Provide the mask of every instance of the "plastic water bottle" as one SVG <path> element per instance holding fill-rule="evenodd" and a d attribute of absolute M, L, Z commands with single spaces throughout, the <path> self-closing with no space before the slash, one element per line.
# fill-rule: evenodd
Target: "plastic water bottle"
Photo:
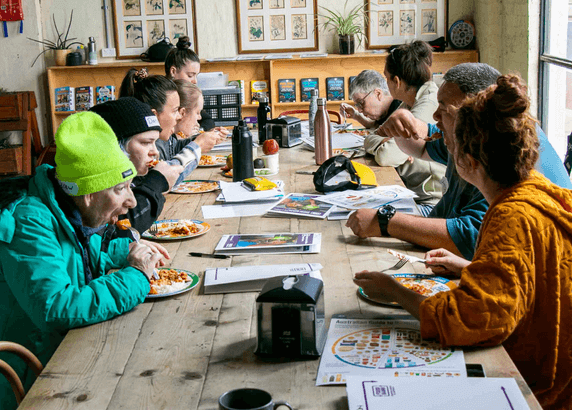
<path fill-rule="evenodd" d="M 315 137 L 314 123 L 317 110 L 318 89 L 312 89 L 311 91 L 309 109 L 308 113 L 309 115 L 309 134 L 311 138 Z"/>
<path fill-rule="evenodd" d="M 232 137 L 233 178 L 234 183 L 254 176 L 253 154 L 252 141 L 252 135 L 249 131 L 243 120 L 239 120 L 238 125 L 234 127 Z"/>
<path fill-rule="evenodd" d="M 314 123 L 314 127 L 315 137 L 314 141 L 315 149 L 315 161 L 317 165 L 320 165 L 333 155 L 332 151 L 331 130 L 331 125 L 329 116 L 326 107 L 326 98 L 317 98 L 317 110 Z"/>
<path fill-rule="evenodd" d="M 259 97 L 259 105 L 257 111 L 257 123 L 259 140 L 259 144 L 262 144 L 266 139 L 266 124 L 271 114 L 271 109 L 268 105 L 268 97 Z"/>

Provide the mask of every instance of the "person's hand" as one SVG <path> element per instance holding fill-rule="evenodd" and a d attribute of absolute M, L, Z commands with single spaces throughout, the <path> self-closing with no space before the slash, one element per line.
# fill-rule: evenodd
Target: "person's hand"
<path fill-rule="evenodd" d="M 417 120 L 409 110 L 403 109 L 397 109 L 376 131 L 376 133 L 381 136 L 388 137 L 396 137 L 420 139 L 424 139 L 425 135 L 419 135 L 417 128 Z"/>
<path fill-rule="evenodd" d="M 164 256 L 160 253 L 156 253 L 148 246 L 144 244 L 138 243 L 134 243 L 130 248 L 129 253 L 127 257 L 127 261 L 129 265 L 143 272 L 149 280 L 152 277 L 154 269 L 162 258 Z"/>
<path fill-rule="evenodd" d="M 170 259 L 170 256 L 166 248 L 165 248 L 161 245 L 160 244 L 149 241 L 142 239 L 139 242 L 140 244 L 148 246 L 151 250 L 155 253 L 161 254 L 164 257 L 160 259 L 157 267 L 163 266 L 167 265 L 164 259 Z"/>
<path fill-rule="evenodd" d="M 380 237 L 381 233 L 378 222 L 377 215 L 377 210 L 373 209 L 359 209 L 352 213 L 348 219 L 346 226 L 352 230 L 354 234 L 361 238 L 376 237 Z"/>
<path fill-rule="evenodd" d="M 471 264 L 471 262 L 454 254 L 446 249 L 441 248 L 427 252 L 425 256 L 427 266 L 436 274 L 452 274 L 460 278 L 462 269 Z"/>
<path fill-rule="evenodd" d="M 216 130 L 205 132 L 200 134 L 196 137 L 194 141 L 198 144 L 201 149 L 201 152 L 204 153 L 208 152 L 218 143 L 223 141 L 227 137 L 222 137 L 221 133 Z"/>
<path fill-rule="evenodd" d="M 394 289 L 401 286 L 392 276 L 381 272 L 366 271 L 355 273 L 353 281 L 356 285 L 361 287 L 366 295 L 371 298 L 390 301 L 394 301 L 395 297 Z"/>
<path fill-rule="evenodd" d="M 153 168 L 159 172 L 165 177 L 167 181 L 169 186 L 169 191 L 176 182 L 180 174 L 183 172 L 184 168 L 182 165 L 170 165 L 165 161 L 161 161 Z"/>
<path fill-rule="evenodd" d="M 216 127 L 212 130 L 217 131 L 221 134 L 221 138 L 225 139 L 229 136 L 230 132 L 227 128 L 218 126 L 220 127 Z"/>
<path fill-rule="evenodd" d="M 350 105 L 345 103 L 341 103 L 340 108 L 340 113 L 342 117 L 346 117 L 352 119 L 354 119 L 358 113 L 358 112 L 354 107 Z"/>

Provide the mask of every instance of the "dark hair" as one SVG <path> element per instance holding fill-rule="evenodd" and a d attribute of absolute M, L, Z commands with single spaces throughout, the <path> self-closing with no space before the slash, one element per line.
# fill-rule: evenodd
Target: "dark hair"
<path fill-rule="evenodd" d="M 385 68 L 391 77 L 390 80 L 397 76 L 409 86 L 418 90 L 421 86 L 432 78 L 431 66 L 432 64 L 432 49 L 425 41 L 416 40 L 411 43 L 402 45 L 392 49 L 387 56 Z"/>
<path fill-rule="evenodd" d="M 496 83 L 497 79 L 502 75 L 499 71 L 487 64 L 483 63 L 462 63 L 453 67 L 446 72 L 443 78 L 445 82 L 456 84 L 463 93 L 467 95 L 475 94 Z"/>
<path fill-rule="evenodd" d="M 202 92 L 198 86 L 194 84 L 189 81 L 183 80 L 173 80 L 177 87 L 177 91 L 179 95 L 180 99 L 180 107 L 185 108 L 194 109 L 197 105 L 200 95 L 202 95 Z"/>
<path fill-rule="evenodd" d="M 536 131 L 536 122 L 529 113 L 530 100 L 527 94 L 527 88 L 522 79 L 516 75 L 504 75 L 499 77 L 494 85 L 465 100 L 457 112 L 457 117 L 455 129 L 455 158 L 459 159 L 460 154 L 470 154 L 473 158 L 481 163 L 490 178 L 504 187 L 509 187 L 526 179 L 533 168 L 539 156 L 538 148 L 539 144 Z"/>
<path fill-rule="evenodd" d="M 119 98 L 124 97 L 134 97 L 147 104 L 161 114 L 167 101 L 167 94 L 172 91 L 177 92 L 177 87 L 174 82 L 162 75 L 156 75 L 148 76 L 145 69 L 139 70 L 132 68 L 127 73 L 121 84 L 119 92 Z"/>
<path fill-rule="evenodd" d="M 197 54 L 190 48 L 191 44 L 190 38 L 187 36 L 180 36 L 175 48 L 171 49 L 168 53 L 165 60 L 165 72 L 167 77 L 170 78 L 170 69 L 174 66 L 178 71 L 188 63 L 186 62 L 196 62 L 200 64 L 200 60 Z"/>

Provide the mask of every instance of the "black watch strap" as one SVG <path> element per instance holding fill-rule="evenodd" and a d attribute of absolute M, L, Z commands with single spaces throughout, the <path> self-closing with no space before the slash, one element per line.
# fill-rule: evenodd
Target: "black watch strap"
<path fill-rule="evenodd" d="M 396 211 L 394 207 L 390 205 L 384 205 L 378 209 L 377 214 L 378 222 L 382 236 L 389 236 L 388 230 L 387 230 L 390 219 L 395 215 Z"/>

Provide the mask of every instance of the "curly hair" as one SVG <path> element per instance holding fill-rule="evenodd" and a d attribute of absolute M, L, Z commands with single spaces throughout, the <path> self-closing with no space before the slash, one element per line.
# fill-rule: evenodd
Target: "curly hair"
<path fill-rule="evenodd" d="M 431 47 L 425 41 L 416 40 L 411 43 L 402 45 L 392 49 L 387 56 L 385 69 L 390 76 L 392 81 L 397 76 L 409 86 L 418 90 L 420 87 L 432 78 L 431 68 L 433 60 Z"/>
<path fill-rule="evenodd" d="M 455 142 L 454 157 L 460 163 L 461 154 L 470 154 L 473 158 L 481 163 L 490 178 L 504 187 L 509 187 L 528 178 L 530 172 L 534 167 L 539 155 L 538 149 L 539 143 L 536 131 L 536 121 L 529 113 L 530 102 L 524 81 L 518 75 L 503 75 L 498 78 L 495 84 L 464 101 L 457 111 L 457 117 L 455 129 Z"/>

